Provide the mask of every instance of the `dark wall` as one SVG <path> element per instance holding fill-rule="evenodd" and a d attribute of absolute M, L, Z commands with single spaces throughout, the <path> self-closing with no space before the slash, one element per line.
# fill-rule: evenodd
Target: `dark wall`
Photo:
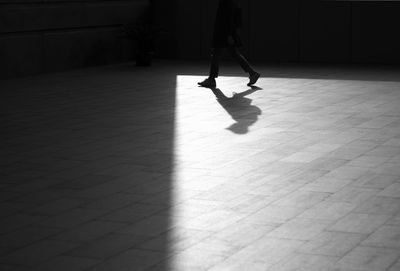
<path fill-rule="evenodd" d="M 120 25 L 135 22 L 150 4 L 150 0 L 31 0 L 0 0 L 0 77 L 7 77 L 32 74 L 51 71 L 56 71 L 85 66 L 111 63 L 128 59 L 132 56 L 131 44 L 128 40 L 120 38 Z"/>
<path fill-rule="evenodd" d="M 292 0 L 271 1 L 261 0 L 241 0 L 241 5 L 244 12 L 244 26 L 242 33 L 245 43 L 244 51 L 252 60 L 267 61 L 304 61 L 354 63 L 400 63 L 400 37 L 398 29 L 400 25 L 400 2 L 376 1 L 371 2 Z M 218 0 L 171 0 L 176 6 L 174 15 L 167 15 L 176 19 L 175 40 L 175 45 L 163 45 L 173 50 L 168 54 L 172 54 L 180 58 L 205 58 L 209 55 L 212 26 Z"/>
<path fill-rule="evenodd" d="M 132 59 L 132 45 L 130 41 L 119 37 L 121 24 L 136 22 L 150 4 L 154 2 L 156 23 L 168 31 L 160 37 L 156 49 L 159 57 L 188 59 L 208 58 L 214 17 L 218 0 L 17 0 L 0 0 L 0 78 L 23 75 L 117 62 Z M 244 51 L 252 60 L 263 61 L 307 61 L 330 62 L 375 63 L 400 63 L 400 36 L 397 29 L 400 24 L 400 2 L 377 1 L 373 2 L 292 0 L 269 1 L 260 0 L 240 0 L 244 13 L 244 27 L 241 32 L 245 43 Z"/>
<path fill-rule="evenodd" d="M 154 13 L 154 21 L 156 26 L 162 29 L 162 34 L 157 36 L 157 45 L 156 52 L 159 56 L 171 58 L 176 58 L 177 30 L 176 32 L 178 20 L 177 15 L 178 14 L 177 10 L 178 4 L 175 0 L 153 0 L 152 2 L 154 7 L 153 11 Z"/>

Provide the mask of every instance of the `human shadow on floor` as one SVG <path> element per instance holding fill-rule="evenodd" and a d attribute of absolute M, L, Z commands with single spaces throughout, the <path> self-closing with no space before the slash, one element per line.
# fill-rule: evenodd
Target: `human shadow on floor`
<path fill-rule="evenodd" d="M 249 89 L 243 92 L 239 93 L 234 93 L 232 97 L 228 97 L 218 88 L 211 88 L 219 103 L 230 115 L 236 122 L 229 126 L 227 129 L 237 134 L 245 134 L 249 132 L 249 127 L 255 123 L 258 119 L 258 116 L 262 113 L 261 109 L 256 106 L 251 104 L 253 100 L 244 97 L 258 90 L 262 89 L 254 86 Z"/>

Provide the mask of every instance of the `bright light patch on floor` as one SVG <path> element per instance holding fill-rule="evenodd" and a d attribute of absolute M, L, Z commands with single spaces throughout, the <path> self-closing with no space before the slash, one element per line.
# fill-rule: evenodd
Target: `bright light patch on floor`
<path fill-rule="evenodd" d="M 218 96 L 210 89 L 198 87 L 197 82 L 202 81 L 205 76 L 190 76 L 182 75 L 177 77 L 177 84 L 175 110 L 175 136 L 174 145 L 175 177 L 179 180 L 183 178 L 185 185 L 198 174 L 204 174 L 222 163 L 234 162 L 233 158 L 240 150 L 232 149 L 232 145 L 238 146 L 242 143 L 253 141 L 249 133 L 262 114 L 261 109 L 253 104 L 252 97 L 256 96 L 255 92 L 243 97 L 235 98 L 235 93 L 244 93 L 252 89 L 246 85 L 247 77 L 218 77 L 218 91 L 223 97 Z M 174 187 L 179 187 L 179 183 Z"/>
<path fill-rule="evenodd" d="M 331 259 L 321 255 L 309 263 L 305 263 L 300 253 L 297 259 L 290 254 L 306 241 L 318 247 L 323 241 L 330 252 L 337 243 L 342 250 L 343 232 L 366 234 L 386 230 L 378 227 L 386 222 L 392 214 L 369 215 L 376 203 L 398 207 L 397 186 L 388 175 L 399 176 L 399 150 L 395 139 L 399 137 L 399 101 L 398 82 L 392 82 L 295 78 L 263 78 L 258 82 L 259 89 L 248 89 L 246 77 L 222 77 L 218 79 L 218 91 L 197 87 L 197 82 L 203 80 L 203 76 L 177 76 L 174 148 L 170 217 L 172 229 L 169 236 L 170 270 L 207 270 L 211 271 L 228 270 L 279 270 L 318 269 L 325 270 Z M 348 244 L 356 249 L 343 258 L 336 267 L 346 266 L 363 248 Z M 368 257 L 374 259 L 376 255 L 384 255 L 374 247 Z M 331 238 L 332 232 L 337 232 L 331 241 L 326 242 L 326 237 Z M 351 212 L 362 200 L 370 203 L 361 205 Z M 398 257 L 398 251 L 389 262 L 394 262 Z M 308 260 L 307 247 L 302 247 Z M 234 98 L 232 92 L 240 93 Z M 378 208 L 379 213 L 387 212 Z M 388 269 L 386 264 L 381 269 Z"/>
<path fill-rule="evenodd" d="M 236 140 L 237 135 L 226 129 L 235 122 L 232 118 L 219 103 L 212 90 L 205 88 L 198 87 L 197 82 L 203 80 L 204 76 L 183 76 L 177 76 L 177 84 L 175 110 L 174 171 L 174 189 L 176 193 L 172 199 L 177 203 L 191 196 L 187 193 L 195 193 L 204 189 L 204 183 L 199 183 L 198 177 L 207 174 L 218 162 L 224 156 L 228 153 L 230 144 L 224 142 Z M 226 88 L 227 83 L 233 85 L 235 81 L 239 81 L 241 78 L 218 78 L 226 87 L 225 95 L 232 95 L 233 90 Z M 183 208 L 178 212 L 186 212 Z"/>
<path fill-rule="evenodd" d="M 196 253 L 192 250 L 185 252 L 181 251 L 211 234 L 210 230 L 222 228 L 229 222 L 236 221 L 239 217 L 225 207 L 223 202 L 219 201 L 219 195 L 206 194 L 209 190 L 219 191 L 218 186 L 225 186 L 230 181 L 233 172 L 227 165 L 237 162 L 245 154 L 249 154 L 248 148 L 241 149 L 240 145 L 253 140 L 250 135 L 251 125 L 255 123 L 261 114 L 261 110 L 251 103 L 252 93 L 245 97 L 234 98 L 235 93 L 242 93 L 252 89 L 246 85 L 248 79 L 244 77 L 219 77 L 218 82 L 218 95 L 225 95 L 217 97 L 215 92 L 210 89 L 198 87 L 196 83 L 203 80 L 204 76 L 182 76 L 177 77 L 174 148 L 174 167 L 172 177 L 172 185 L 173 189 L 171 197 L 172 205 L 170 214 L 172 230 L 169 237 L 169 248 L 171 253 L 178 253 L 169 259 L 170 270 L 189 270 L 190 265 L 200 265 L 209 261 L 221 261 L 221 258 L 211 253 Z M 242 134 L 241 127 L 237 128 L 238 124 L 246 128 Z M 240 148 L 232 148 L 233 144 Z M 253 151 L 257 152 L 256 146 Z"/>

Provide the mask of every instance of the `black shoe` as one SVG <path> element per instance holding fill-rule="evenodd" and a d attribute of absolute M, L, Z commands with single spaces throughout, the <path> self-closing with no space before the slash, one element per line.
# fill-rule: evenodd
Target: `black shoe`
<path fill-rule="evenodd" d="M 258 80 L 260 78 L 261 74 L 257 72 L 253 72 L 255 73 L 252 73 L 249 77 L 250 80 L 248 84 L 246 85 L 250 86 L 254 85 Z"/>
<path fill-rule="evenodd" d="M 208 78 L 203 81 L 198 83 L 201 87 L 210 88 L 215 88 L 216 86 L 216 80 L 213 78 Z"/>

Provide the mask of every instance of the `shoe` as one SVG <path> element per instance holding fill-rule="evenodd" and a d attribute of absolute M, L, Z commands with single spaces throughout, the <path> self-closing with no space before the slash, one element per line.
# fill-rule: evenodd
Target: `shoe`
<path fill-rule="evenodd" d="M 260 78 L 261 74 L 257 72 L 252 73 L 249 77 L 250 81 L 247 85 L 250 86 L 254 85 L 258 80 Z"/>
<path fill-rule="evenodd" d="M 201 87 L 210 88 L 215 88 L 216 86 L 216 80 L 213 78 L 208 78 L 203 81 L 198 83 Z"/>

